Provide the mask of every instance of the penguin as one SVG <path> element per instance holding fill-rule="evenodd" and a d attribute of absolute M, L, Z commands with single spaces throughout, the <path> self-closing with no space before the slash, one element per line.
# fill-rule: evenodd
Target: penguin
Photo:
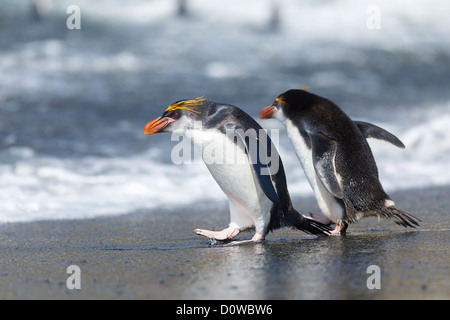
<path fill-rule="evenodd" d="M 314 193 L 320 209 L 326 217 L 311 213 L 311 219 L 327 224 L 337 224 L 332 234 L 344 234 L 349 224 L 354 223 L 365 217 L 375 216 L 379 218 L 393 219 L 398 225 L 414 228 L 419 225 L 420 219 L 396 208 L 395 203 L 385 192 L 379 180 L 378 171 L 373 155 L 366 139 L 373 138 L 386 141 L 400 148 L 405 148 L 404 144 L 395 136 L 382 128 L 366 122 L 358 121 L 353 121 L 332 101 L 309 92 L 304 89 L 296 90 L 288 90 L 277 97 L 273 104 L 261 110 L 260 119 L 277 118 L 286 126 L 288 136 L 292 143 Z"/>
<path fill-rule="evenodd" d="M 249 115 L 239 108 L 231 105 L 216 103 L 200 97 L 193 99 L 181 100 L 171 104 L 161 116 L 148 123 L 144 129 L 144 133 L 148 135 L 160 132 L 169 132 L 180 135 L 191 140 L 202 152 L 202 158 L 212 176 L 228 198 L 229 202 L 230 223 L 227 228 L 220 231 L 213 231 L 195 228 L 194 233 L 217 241 L 229 241 L 243 231 L 254 229 L 255 233 L 251 240 L 243 240 L 247 242 L 259 242 L 264 240 L 266 235 L 271 231 L 283 227 L 290 227 L 298 229 L 310 234 L 322 236 L 328 235 L 331 228 L 319 222 L 306 218 L 293 208 L 287 186 L 282 162 L 270 138 L 257 122 Z"/>

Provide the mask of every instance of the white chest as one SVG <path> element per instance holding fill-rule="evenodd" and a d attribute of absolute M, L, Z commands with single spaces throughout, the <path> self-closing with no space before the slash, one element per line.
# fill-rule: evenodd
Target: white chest
<path fill-rule="evenodd" d="M 308 147 L 296 126 L 287 118 L 286 123 L 287 133 L 294 147 L 296 153 L 304 170 L 306 176 L 313 190 L 320 209 L 329 219 L 335 221 L 342 218 L 343 214 L 342 208 L 333 196 L 326 190 L 325 186 L 321 183 L 320 179 L 316 173 L 313 162 L 312 151 Z"/>
<path fill-rule="evenodd" d="M 241 225 L 251 226 L 250 224 L 258 226 L 260 223 L 262 229 L 268 222 L 270 214 L 270 210 L 273 204 L 267 197 L 261 188 L 253 172 L 253 168 L 247 155 L 242 148 L 235 144 L 221 132 L 217 130 L 206 130 L 191 137 L 193 141 L 202 151 L 202 158 L 211 174 L 219 186 L 233 204 L 230 207 L 231 221 Z"/>

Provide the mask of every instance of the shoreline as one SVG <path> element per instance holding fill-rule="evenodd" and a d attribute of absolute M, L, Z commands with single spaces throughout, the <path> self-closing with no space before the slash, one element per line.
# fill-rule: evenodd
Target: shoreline
<path fill-rule="evenodd" d="M 0 225 L 0 299 L 223 299 L 423 299 L 450 299 L 449 255 L 448 240 L 450 233 L 448 217 L 450 186 L 394 192 L 391 195 L 398 208 L 411 213 L 423 221 L 417 230 L 400 227 L 391 222 L 368 218 L 350 226 L 345 237 L 317 238 L 298 231 L 282 229 L 269 234 L 263 243 L 234 246 L 212 245 L 208 240 L 191 233 L 197 227 L 221 229 L 228 224 L 228 206 L 226 202 L 201 204 L 196 207 L 189 206 L 149 211 L 145 210 L 119 216 L 74 220 L 54 220 L 31 222 L 6 223 Z M 68 278 L 67 267 L 71 265 L 78 265 L 81 271 L 81 290 L 69 290 L 65 284 Z M 381 290 L 371 290 L 366 287 L 369 265 L 378 265 L 381 271 Z M 310 211 L 318 212 L 314 198 L 294 198 L 294 207 L 304 214 Z M 252 238 L 251 232 L 238 235 L 239 240 Z"/>

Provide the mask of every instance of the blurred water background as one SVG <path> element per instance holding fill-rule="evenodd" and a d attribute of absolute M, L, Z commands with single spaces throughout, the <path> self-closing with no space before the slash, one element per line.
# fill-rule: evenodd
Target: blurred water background
<path fill-rule="evenodd" d="M 450 3 L 446 0 L 381 1 L 214 0 L 187 0 L 182 11 L 176 0 L 59 0 L 2 0 L 0 7 L 0 222 L 8 222 L 66 218 L 80 218 L 127 213 L 136 210 L 190 204 L 199 201 L 225 201 L 225 197 L 202 164 L 173 165 L 170 156 L 173 145 L 169 133 L 146 137 L 142 132 L 146 123 L 160 115 L 167 106 L 176 100 L 201 96 L 216 101 L 237 105 L 257 119 L 261 108 L 271 104 L 278 94 L 288 89 L 308 87 L 310 91 L 333 100 L 354 119 L 372 122 L 391 131 L 405 143 L 407 149 L 401 150 L 380 141 L 370 141 L 379 167 L 381 181 L 388 191 L 450 184 Z M 285 132 L 281 130 L 279 146 L 292 196 L 308 196 L 312 193 Z M 71 14 L 66 11 L 71 4 L 81 8 L 81 29 L 68 29 L 66 23 Z M 368 28 L 367 21 L 374 15 L 373 4 L 380 14 L 380 29 Z M 259 122 L 265 128 L 282 128 L 274 119 Z"/>

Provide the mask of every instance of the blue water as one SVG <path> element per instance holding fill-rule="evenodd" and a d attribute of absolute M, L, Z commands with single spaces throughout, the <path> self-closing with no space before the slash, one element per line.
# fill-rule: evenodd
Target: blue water
<path fill-rule="evenodd" d="M 76 1 L 81 10 L 81 30 L 69 30 L 66 25 L 68 1 L 40 1 L 40 16 L 35 14 L 30 0 L 14 1 L 2 1 L 0 13 L 0 222 L 61 218 L 77 218 L 126 213 L 137 209 L 190 203 L 201 200 L 221 201 L 226 198 L 201 164 L 176 166 L 171 162 L 170 153 L 174 144 L 168 134 L 145 136 L 142 131 L 146 123 L 161 114 L 169 104 L 179 99 L 203 96 L 212 100 L 237 105 L 256 118 L 261 108 L 271 103 L 278 94 L 290 88 L 304 88 L 333 100 L 355 119 L 369 121 L 386 128 L 398 136 L 407 146 L 405 151 L 377 141 L 370 142 L 379 167 L 381 181 L 387 190 L 450 184 L 450 138 L 450 50 L 448 13 L 450 8 L 448 1 L 435 1 L 431 7 L 424 1 L 411 1 L 406 5 L 377 1 L 380 12 L 380 29 L 367 28 L 369 1 L 307 1 L 278 1 L 279 24 L 270 24 L 274 12 L 273 1 L 188 1 L 188 16 L 179 18 L 176 13 L 176 1 L 159 0 L 147 1 Z M 311 191 L 283 130 L 279 147 L 286 169 L 290 191 L 295 196 L 311 196 Z M 274 119 L 260 122 L 266 129 L 281 128 Z"/>

